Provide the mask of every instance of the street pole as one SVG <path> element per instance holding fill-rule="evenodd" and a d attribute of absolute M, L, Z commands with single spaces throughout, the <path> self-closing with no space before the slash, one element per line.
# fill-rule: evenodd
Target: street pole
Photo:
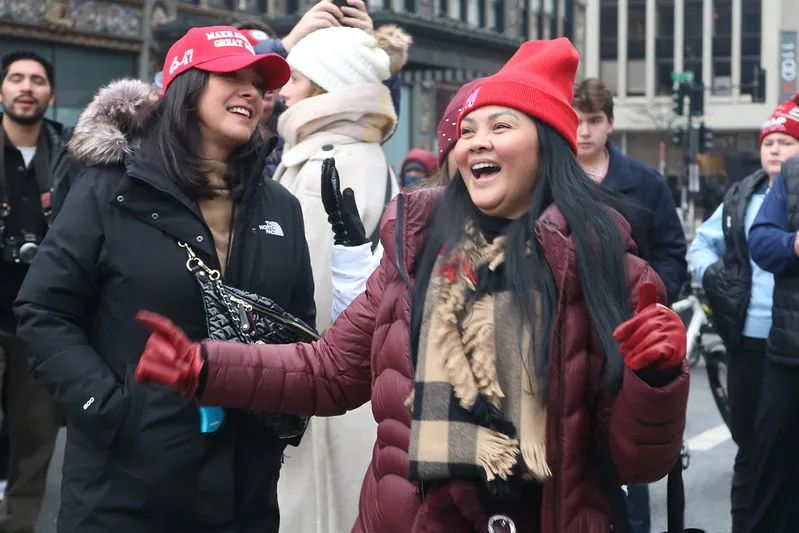
<path fill-rule="evenodd" d="M 177 15 L 177 0 L 144 0 L 142 10 L 141 33 L 142 48 L 139 56 L 138 77 L 144 81 L 149 82 L 153 81 L 150 74 L 151 51 L 153 44 L 153 16 L 156 6 L 159 5 L 165 12 L 166 16 L 166 20 L 174 20 Z"/>
<path fill-rule="evenodd" d="M 152 13 L 154 8 L 155 0 L 144 0 L 142 12 L 141 33 L 142 46 L 139 57 L 139 70 L 138 77 L 144 81 L 150 81 L 149 67 L 150 61 L 150 52 L 152 44 Z"/>

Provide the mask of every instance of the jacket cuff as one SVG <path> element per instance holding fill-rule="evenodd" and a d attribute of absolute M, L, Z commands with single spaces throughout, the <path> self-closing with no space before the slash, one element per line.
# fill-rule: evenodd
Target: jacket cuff
<path fill-rule="evenodd" d="M 687 404 L 689 389 L 689 373 L 687 361 L 683 361 L 677 368 L 678 376 L 662 387 L 652 387 L 637 375 L 638 373 L 627 368 L 625 372 L 622 388 L 617 397 L 616 404 L 617 408 L 623 405 L 629 419 L 644 422 L 649 426 L 667 424 L 676 420 L 678 412 L 684 414 Z"/>
<path fill-rule="evenodd" d="M 681 364 L 671 368 L 661 369 L 651 366 L 633 372 L 637 376 L 649 386 L 655 388 L 661 388 L 666 386 L 675 380 L 681 374 Z"/>
<path fill-rule="evenodd" d="M 256 54 L 277 54 L 285 58 L 288 54 L 280 39 L 274 38 L 272 39 L 268 39 L 258 42 L 253 48 Z"/>
<path fill-rule="evenodd" d="M 194 394 L 195 398 L 200 398 L 204 390 L 207 383 L 208 377 L 208 357 L 205 348 L 204 343 L 200 343 L 200 352 L 203 362 L 198 380 L 196 389 Z"/>

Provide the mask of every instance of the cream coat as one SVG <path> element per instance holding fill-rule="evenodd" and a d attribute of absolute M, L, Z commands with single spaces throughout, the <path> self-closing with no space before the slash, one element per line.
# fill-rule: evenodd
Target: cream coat
<path fill-rule="evenodd" d="M 314 278 L 318 330 L 323 331 L 330 325 L 333 296 L 331 273 L 331 255 L 333 248 L 333 236 L 321 199 L 321 166 L 324 159 L 334 156 L 343 188 L 353 188 L 367 236 L 378 226 L 385 204 L 388 167 L 381 145 L 397 123 L 389 91 L 383 84 L 362 84 L 307 99 L 292 106 L 281 117 L 277 129 L 286 142 L 282 160 L 274 177 L 301 201 Z M 369 403 L 355 410 L 335 418 L 313 418 L 299 447 L 287 449 L 278 489 L 282 533 L 345 533 L 351 530 L 357 516 L 360 488 L 370 460 L 378 429 Z M 392 172 L 391 177 L 391 198 L 399 191 Z"/>
<path fill-rule="evenodd" d="M 378 225 L 385 206 L 388 165 L 380 143 L 390 134 L 397 122 L 389 91 L 383 84 L 362 84 L 304 100 L 288 109 L 279 119 L 278 132 L 286 140 L 283 155 L 274 177 L 300 200 L 302 208 L 314 275 L 317 329 L 322 333 L 331 324 L 332 286 L 330 268 L 333 236 L 321 198 L 321 166 L 324 159 L 334 157 L 341 180 L 341 189 L 352 187 L 368 237 Z M 392 176 L 392 198 L 398 191 L 396 180 Z"/>

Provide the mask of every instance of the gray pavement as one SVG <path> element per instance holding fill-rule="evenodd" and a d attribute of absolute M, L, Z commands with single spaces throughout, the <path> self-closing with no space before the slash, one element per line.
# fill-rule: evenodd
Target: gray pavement
<path fill-rule="evenodd" d="M 692 450 L 690 466 L 684 473 L 686 489 L 686 527 L 701 527 L 708 533 L 730 533 L 729 492 L 733 459 L 736 449 L 723 425 L 710 393 L 705 371 L 701 364 L 692 373 L 686 437 Z M 55 520 L 58 510 L 60 471 L 63 458 L 63 433 L 62 431 L 51 468 L 44 505 L 36 533 L 56 533 Z M 659 533 L 666 530 L 666 480 L 652 486 L 650 495 L 653 522 L 652 533 Z"/>

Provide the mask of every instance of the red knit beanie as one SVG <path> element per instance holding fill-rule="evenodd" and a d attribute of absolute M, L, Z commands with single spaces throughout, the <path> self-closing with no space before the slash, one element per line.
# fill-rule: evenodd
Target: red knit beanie
<path fill-rule="evenodd" d="M 763 125 L 760 133 L 759 144 L 762 144 L 765 137 L 772 133 L 783 133 L 799 140 L 799 92 L 788 100 L 780 104 L 768 120 Z"/>
<path fill-rule="evenodd" d="M 487 78 L 481 78 L 463 85 L 456 94 L 447 107 L 437 129 L 438 153 L 438 163 L 441 167 L 448 154 L 457 142 L 457 120 L 462 108 L 464 102 L 474 86 Z"/>
<path fill-rule="evenodd" d="M 460 134 L 460 121 L 468 114 L 478 108 L 493 105 L 509 107 L 527 114 L 550 125 L 569 143 L 573 151 L 577 152 L 576 134 L 578 125 L 578 118 L 571 106 L 573 87 L 580 56 L 567 38 L 559 38 L 552 40 L 526 41 L 500 71 L 477 84 L 466 100 L 457 121 L 457 133 Z"/>

